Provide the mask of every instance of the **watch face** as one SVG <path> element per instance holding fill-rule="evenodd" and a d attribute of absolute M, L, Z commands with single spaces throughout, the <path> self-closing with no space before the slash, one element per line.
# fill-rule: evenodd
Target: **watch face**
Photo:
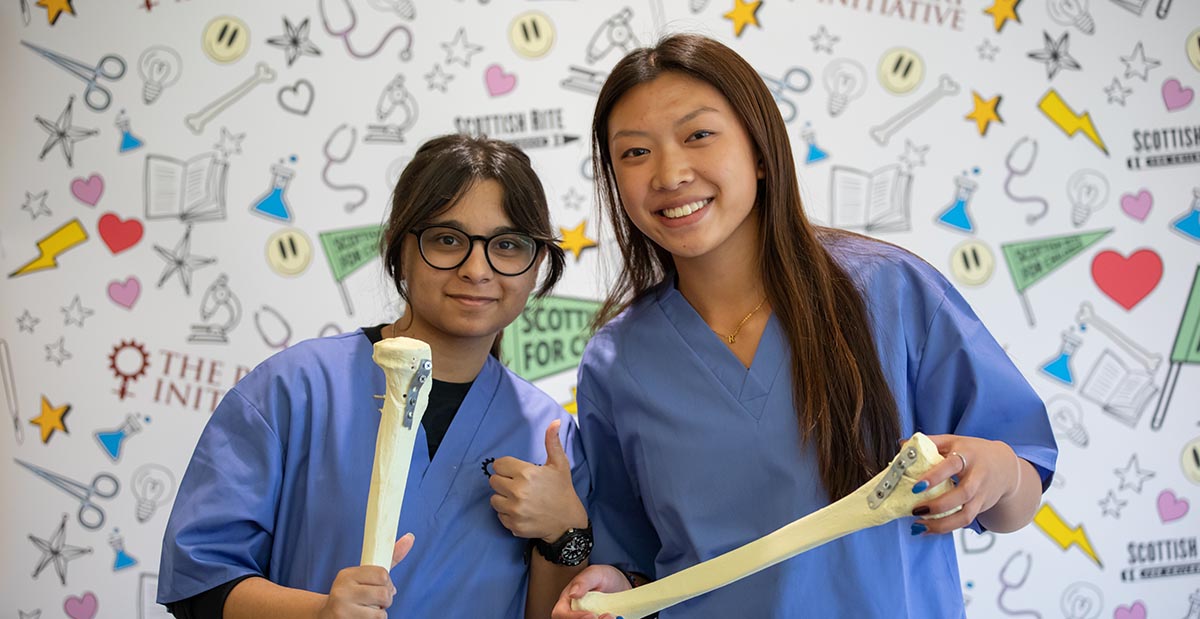
<path fill-rule="evenodd" d="M 573 566 L 580 564 L 589 556 L 592 545 L 591 537 L 584 534 L 576 534 L 571 537 L 563 548 L 560 556 L 564 565 Z"/>

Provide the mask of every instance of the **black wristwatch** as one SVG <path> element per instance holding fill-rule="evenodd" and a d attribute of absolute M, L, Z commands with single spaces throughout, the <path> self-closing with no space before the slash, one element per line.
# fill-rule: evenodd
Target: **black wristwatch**
<path fill-rule="evenodd" d="M 536 540 L 535 545 L 538 551 L 544 558 L 552 563 L 565 566 L 577 566 L 589 558 L 593 545 L 592 529 L 589 521 L 587 528 L 580 529 L 574 528 L 569 529 L 553 543 L 548 543 L 540 539 Z"/>

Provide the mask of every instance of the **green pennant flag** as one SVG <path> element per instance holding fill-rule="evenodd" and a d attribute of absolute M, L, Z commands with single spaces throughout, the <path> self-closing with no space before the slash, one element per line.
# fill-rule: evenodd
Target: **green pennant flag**
<path fill-rule="evenodd" d="M 379 243 L 383 228 L 379 224 L 363 227 L 323 232 L 318 235 L 323 250 L 329 263 L 348 315 L 354 315 L 353 306 L 343 280 L 351 274 L 379 255 Z"/>
<path fill-rule="evenodd" d="M 505 329 L 501 344 L 501 357 L 515 373 L 531 381 L 576 368 L 580 361 L 584 347 L 591 334 L 590 325 L 603 303 L 592 300 L 554 296 L 539 299 L 531 298 L 521 316 Z"/>
<path fill-rule="evenodd" d="M 1109 234 L 1113 230 L 1109 229 L 1079 234 L 1017 242 L 1001 245 L 1007 265 L 1018 292 L 1023 292 L 1032 285 L 1064 264 L 1079 253 Z"/>
<path fill-rule="evenodd" d="M 1200 267 L 1198 267 L 1192 283 L 1190 294 L 1178 328 L 1177 335 L 1171 355 L 1171 363 L 1179 363 L 1200 364 Z"/>
<path fill-rule="evenodd" d="M 363 227 L 318 233 L 319 239 L 336 281 L 340 282 L 371 260 L 379 256 L 379 244 L 382 226 L 375 225 Z"/>

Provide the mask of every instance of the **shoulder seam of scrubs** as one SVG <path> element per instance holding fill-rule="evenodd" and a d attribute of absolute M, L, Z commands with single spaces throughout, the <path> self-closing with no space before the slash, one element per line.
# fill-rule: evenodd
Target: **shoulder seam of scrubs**
<path fill-rule="evenodd" d="M 919 382 L 925 356 L 925 352 L 930 340 L 929 336 L 932 326 L 939 316 L 947 298 L 946 290 L 941 290 L 939 302 L 926 325 L 925 324 L 922 346 L 917 365 L 916 376 Z"/>
<path fill-rule="evenodd" d="M 271 423 L 266 418 L 259 407 L 252 401 L 240 392 L 235 384 L 228 392 L 228 394 L 236 395 L 246 406 L 253 410 L 259 419 L 269 431 L 277 444 L 282 445 L 283 444 Z"/>

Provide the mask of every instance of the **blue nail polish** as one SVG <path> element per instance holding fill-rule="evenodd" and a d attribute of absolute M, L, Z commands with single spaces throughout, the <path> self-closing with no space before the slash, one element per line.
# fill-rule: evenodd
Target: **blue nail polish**
<path fill-rule="evenodd" d="M 915 495 L 925 491 L 929 485 L 926 481 L 922 480 L 917 483 L 913 486 L 912 491 Z"/>
<path fill-rule="evenodd" d="M 927 527 L 924 525 L 919 523 L 915 523 L 911 525 L 911 535 L 916 536 L 921 534 L 927 531 Z"/>

